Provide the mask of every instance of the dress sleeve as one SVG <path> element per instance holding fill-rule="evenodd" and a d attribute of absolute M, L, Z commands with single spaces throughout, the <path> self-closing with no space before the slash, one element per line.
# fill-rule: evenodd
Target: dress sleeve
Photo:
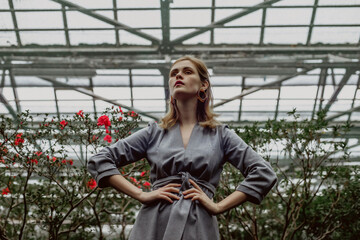
<path fill-rule="evenodd" d="M 255 204 L 259 204 L 275 184 L 277 180 L 276 174 L 268 162 L 267 162 L 238 136 L 234 131 L 229 129 L 228 125 L 223 125 L 222 134 L 224 153 L 225 160 L 231 164 L 239 170 L 246 179 L 237 186 L 236 190 L 243 192 L 248 195 L 248 201 L 249 201 Z"/>
<path fill-rule="evenodd" d="M 149 142 L 151 138 L 151 134 L 156 125 L 155 121 L 149 122 L 147 127 L 139 130 L 127 137 L 119 140 L 115 143 L 102 149 L 96 154 L 90 157 L 88 163 L 87 168 L 90 173 L 97 183 L 100 188 L 109 187 L 106 185 L 101 181 L 104 177 L 114 175 L 120 175 L 118 168 L 122 167 L 146 157 L 146 154 Z"/>

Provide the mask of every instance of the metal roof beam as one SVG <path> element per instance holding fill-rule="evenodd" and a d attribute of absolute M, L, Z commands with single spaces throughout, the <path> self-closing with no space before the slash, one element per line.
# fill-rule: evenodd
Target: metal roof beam
<path fill-rule="evenodd" d="M 135 111 L 137 114 L 149 117 L 150 118 L 156 120 L 158 120 L 158 117 L 152 115 L 144 112 L 138 109 L 136 109 L 120 103 L 116 101 L 110 100 L 108 99 L 93 93 L 93 92 L 82 88 L 76 87 L 73 86 L 62 82 L 57 81 L 51 78 L 46 78 L 42 77 L 43 80 L 50 82 L 54 84 L 54 86 L 58 86 L 70 88 L 73 90 L 89 96 L 94 98 L 95 99 L 104 101 L 115 105 L 118 106 L 126 108 L 126 109 Z"/>
<path fill-rule="evenodd" d="M 131 27 L 121 23 L 115 20 L 102 15 L 85 8 L 78 5 L 65 0 L 51 0 L 58 3 L 64 6 L 70 7 L 75 9 L 82 13 L 92 17 L 109 24 L 114 26 L 123 27 L 124 27 L 124 30 L 129 32 L 133 34 L 151 41 L 154 44 L 159 44 L 160 40 L 152 36 L 137 30 L 131 28 Z"/>
<path fill-rule="evenodd" d="M 277 85 L 287 80 L 297 76 L 300 75 L 307 73 L 307 72 L 313 70 L 311 69 L 306 69 L 299 72 L 290 76 L 281 77 L 281 78 L 275 81 L 263 84 L 263 85 L 257 87 L 253 87 L 249 89 L 242 92 L 241 94 L 230 98 L 222 101 L 216 104 L 214 104 L 214 108 L 223 105 L 227 103 L 243 97 L 252 93 L 256 92 L 269 86 L 272 86 Z"/>
<path fill-rule="evenodd" d="M 184 41 L 194 37 L 203 33 L 213 28 L 218 25 L 223 25 L 225 24 L 241 17 L 249 14 L 262 8 L 265 8 L 270 6 L 274 3 L 281 1 L 279 0 L 268 0 L 252 7 L 246 9 L 242 11 L 225 18 L 212 23 L 204 28 L 202 29 L 197 30 L 185 35 L 171 41 L 173 45 L 181 43 Z"/>
<path fill-rule="evenodd" d="M 349 79 L 351 75 L 355 72 L 356 69 L 350 69 L 348 68 L 342 79 L 338 85 L 337 89 L 335 90 L 329 100 L 324 109 L 326 110 L 324 111 L 328 111 L 337 98 L 338 94 L 340 93 L 342 89 Z"/>

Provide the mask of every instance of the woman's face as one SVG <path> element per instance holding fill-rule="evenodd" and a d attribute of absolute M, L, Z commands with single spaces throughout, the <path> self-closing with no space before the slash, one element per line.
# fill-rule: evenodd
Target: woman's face
<path fill-rule="evenodd" d="M 207 84 L 201 82 L 199 74 L 195 66 L 191 61 L 187 60 L 183 60 L 174 64 L 170 70 L 170 74 L 169 85 L 170 93 L 175 99 L 180 100 L 185 100 L 193 98 L 196 98 L 198 92 L 200 88 L 207 89 Z"/>

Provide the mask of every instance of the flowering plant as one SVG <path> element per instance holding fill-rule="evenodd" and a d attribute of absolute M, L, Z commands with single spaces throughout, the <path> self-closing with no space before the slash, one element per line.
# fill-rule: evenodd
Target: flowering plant
<path fill-rule="evenodd" d="M 50 118 L 48 114 L 33 116 L 27 111 L 17 115 L 17 122 L 0 114 L 0 239 L 24 238 L 51 239 L 75 238 L 84 239 L 103 238 L 120 229 L 110 225 L 106 233 L 103 223 L 112 222 L 124 227 L 118 233 L 125 239 L 125 227 L 134 222 L 134 210 L 139 209 L 142 204 L 122 193 L 117 193 L 113 188 L 99 189 L 95 180 L 87 171 L 87 162 L 90 156 L 96 153 L 104 147 L 111 145 L 128 136 L 130 131 L 138 127 L 140 116 L 132 111 L 124 113 L 121 107 L 108 108 L 99 116 L 94 116 L 81 110 L 75 112 L 73 116 L 63 116 L 59 119 L 55 117 Z M 146 192 L 150 189 L 148 167 L 144 159 L 119 169 L 124 177 Z M 123 213 L 127 212 L 126 217 L 119 218 L 119 208 Z"/>

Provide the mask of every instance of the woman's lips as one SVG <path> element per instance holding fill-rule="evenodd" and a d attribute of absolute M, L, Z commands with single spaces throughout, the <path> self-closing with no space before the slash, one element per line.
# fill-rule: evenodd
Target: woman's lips
<path fill-rule="evenodd" d="M 181 81 L 176 81 L 174 85 L 175 86 L 179 85 L 183 85 L 185 84 Z"/>

